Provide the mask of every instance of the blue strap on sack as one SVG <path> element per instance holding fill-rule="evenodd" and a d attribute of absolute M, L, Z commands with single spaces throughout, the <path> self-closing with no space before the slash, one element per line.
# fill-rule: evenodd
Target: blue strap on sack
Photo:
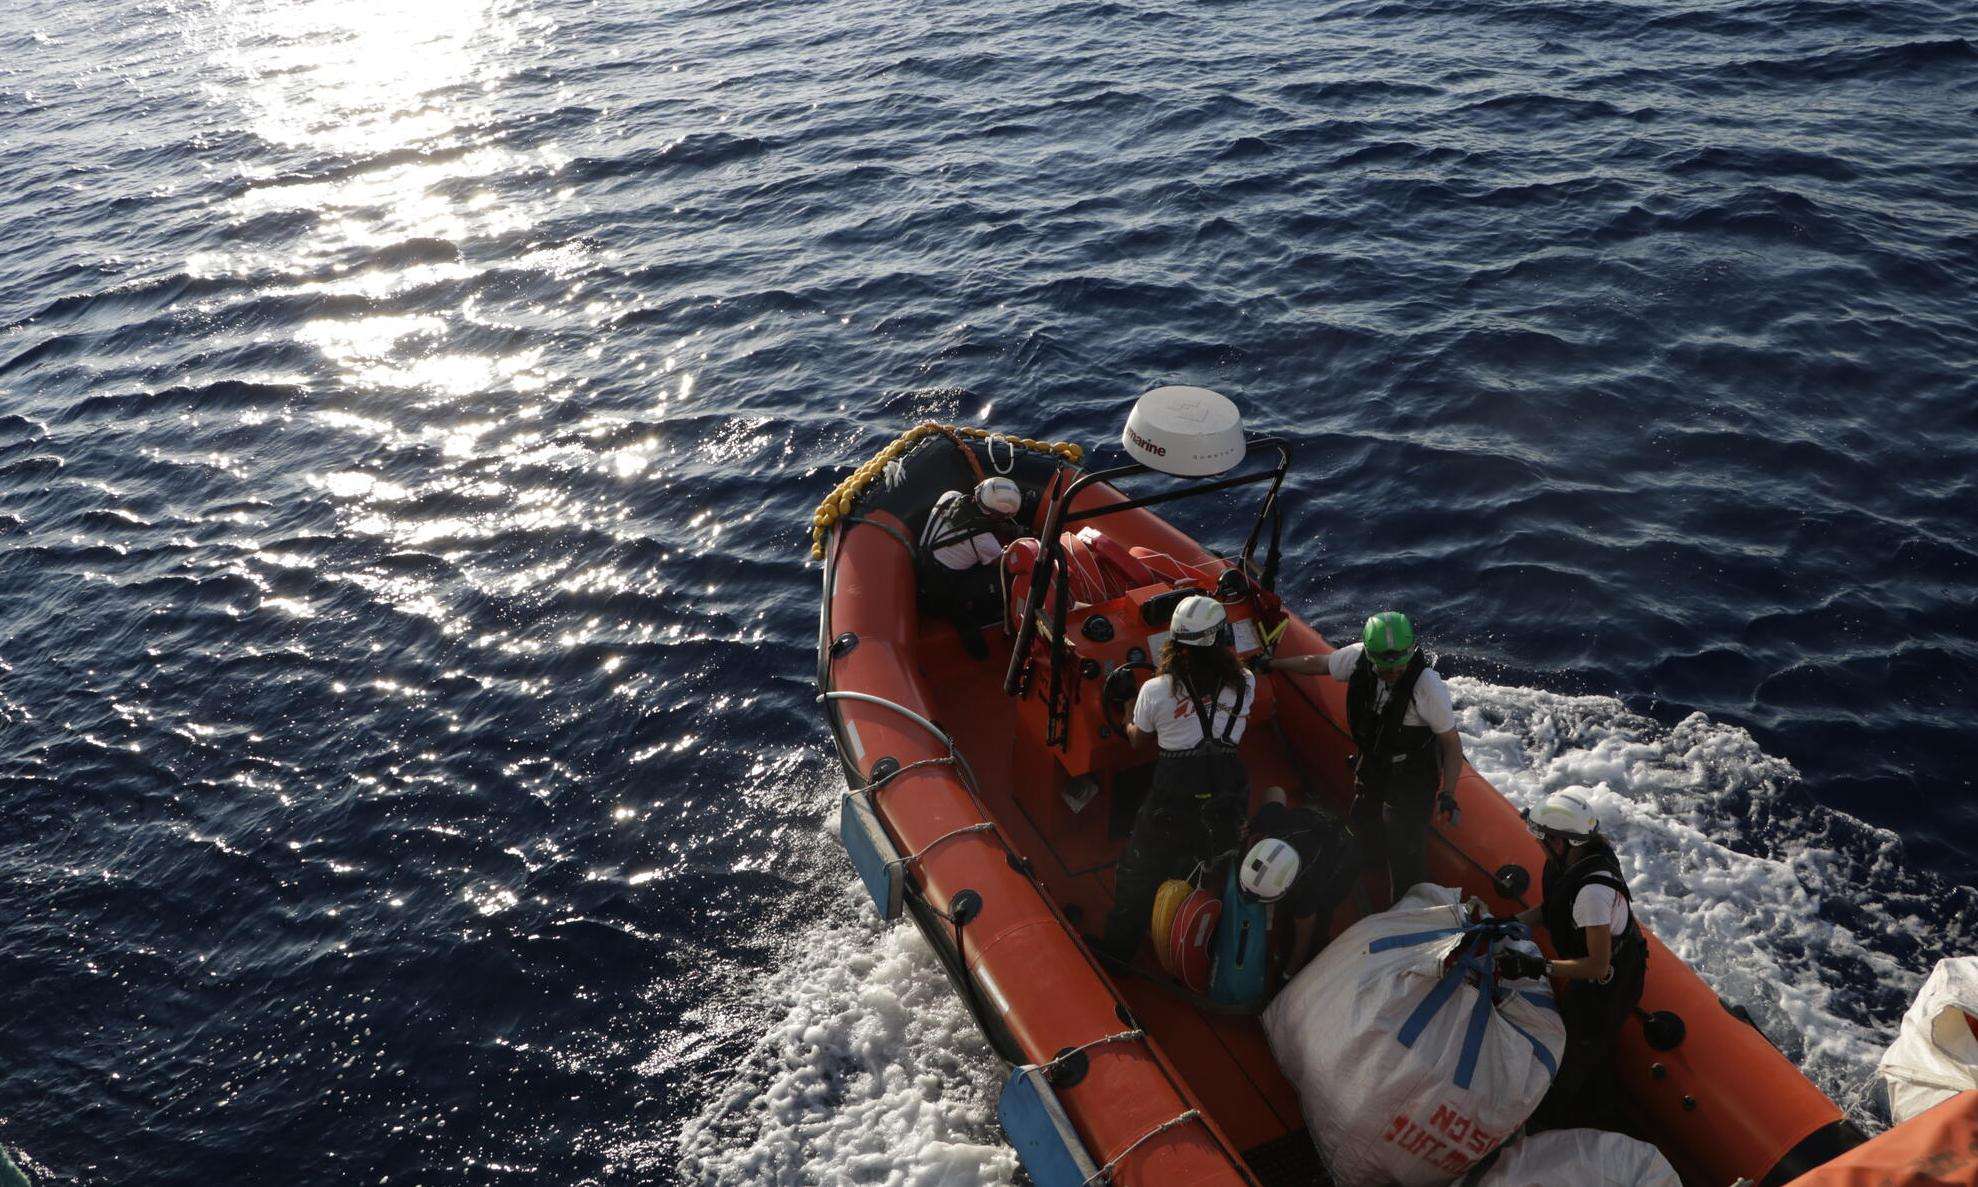
<path fill-rule="evenodd" d="M 1415 946 L 1462 933 L 1467 929 L 1461 927 L 1448 927 L 1417 933 L 1386 937 L 1376 940 L 1369 944 L 1368 949 L 1370 954 L 1388 951 L 1399 948 Z"/>
<path fill-rule="evenodd" d="M 1458 935 L 1466 937 L 1455 961 L 1412 1011 L 1395 1036 L 1402 1046 L 1412 1048 L 1430 1022 L 1450 1000 L 1469 974 L 1476 973 L 1480 991 L 1468 1020 L 1453 1082 L 1458 1089 L 1470 1089 L 1490 1019 L 1495 1012 L 1498 995 L 1495 971 L 1495 953 L 1504 939 L 1529 937 L 1529 930 L 1514 921 L 1466 925 L 1384 938 L 1368 945 L 1370 954 L 1415 946 Z M 1557 1060 L 1539 1039 L 1506 1018 L 1506 1022 L 1526 1040 L 1551 1078 L 1557 1074 Z M 1521 989 L 1517 992 L 1536 1005 L 1558 1010 L 1550 995 Z"/>
<path fill-rule="evenodd" d="M 1549 1078 L 1556 1078 L 1558 1069 L 1556 1060 L 1542 1042 L 1509 1018 L 1503 1020 L 1528 1041 L 1541 1064 L 1546 1068 Z"/>

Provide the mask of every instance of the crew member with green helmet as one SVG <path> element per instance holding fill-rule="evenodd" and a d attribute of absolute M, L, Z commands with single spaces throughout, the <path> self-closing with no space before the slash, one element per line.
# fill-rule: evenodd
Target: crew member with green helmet
<path fill-rule="evenodd" d="M 1446 819 L 1456 818 L 1455 787 L 1465 765 L 1450 693 L 1441 676 L 1426 664 L 1407 616 L 1389 609 L 1366 619 L 1362 641 L 1323 655 L 1273 659 L 1272 670 L 1300 674 L 1326 674 L 1347 684 L 1348 727 L 1358 751 L 1355 769 L 1356 795 L 1350 815 L 1355 832 L 1367 848 L 1371 867 L 1388 871 L 1391 901 L 1425 878 L 1425 851 L 1430 814 L 1439 807 Z"/>

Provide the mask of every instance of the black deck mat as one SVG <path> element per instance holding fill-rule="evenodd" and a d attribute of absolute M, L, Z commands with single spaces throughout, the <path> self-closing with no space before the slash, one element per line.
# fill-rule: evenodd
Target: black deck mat
<path fill-rule="evenodd" d="M 1252 1173 L 1264 1187 L 1332 1187 L 1332 1183 L 1308 1130 L 1301 1129 L 1274 1140 L 1243 1151 L 1243 1156 Z"/>

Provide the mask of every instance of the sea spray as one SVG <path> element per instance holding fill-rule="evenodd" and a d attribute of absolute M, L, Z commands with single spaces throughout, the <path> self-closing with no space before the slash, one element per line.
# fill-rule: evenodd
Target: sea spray
<path fill-rule="evenodd" d="M 680 1178 L 694 1185 L 853 1182 L 896 1187 L 993 1187 L 1014 1182 L 1018 1164 L 993 1120 L 1001 1076 L 999 1064 L 916 927 L 879 924 L 857 882 L 833 875 L 817 925 L 788 942 L 778 966 L 762 979 L 754 999 L 764 1024 L 728 1083 L 713 1096 L 702 1113 L 684 1124 L 680 1137 Z"/>

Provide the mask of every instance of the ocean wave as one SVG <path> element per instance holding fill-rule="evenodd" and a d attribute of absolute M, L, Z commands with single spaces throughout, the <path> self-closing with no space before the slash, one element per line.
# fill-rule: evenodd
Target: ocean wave
<path fill-rule="evenodd" d="M 1978 50 L 1968 38 L 1958 37 L 1850 47 L 1783 57 L 1748 58 L 1717 69 L 1719 73 L 1728 71 L 1783 82 L 1834 82 L 1860 80 L 1890 81 L 1923 84 L 1934 70 L 1956 70 L 1978 60 Z"/>
<path fill-rule="evenodd" d="M 755 159 L 779 147 L 776 139 L 718 132 L 688 134 L 663 145 L 638 149 L 617 157 L 584 156 L 573 159 L 560 170 L 561 175 L 575 182 L 595 182 L 638 177 L 651 170 L 666 168 L 694 169 L 715 167 Z"/>

